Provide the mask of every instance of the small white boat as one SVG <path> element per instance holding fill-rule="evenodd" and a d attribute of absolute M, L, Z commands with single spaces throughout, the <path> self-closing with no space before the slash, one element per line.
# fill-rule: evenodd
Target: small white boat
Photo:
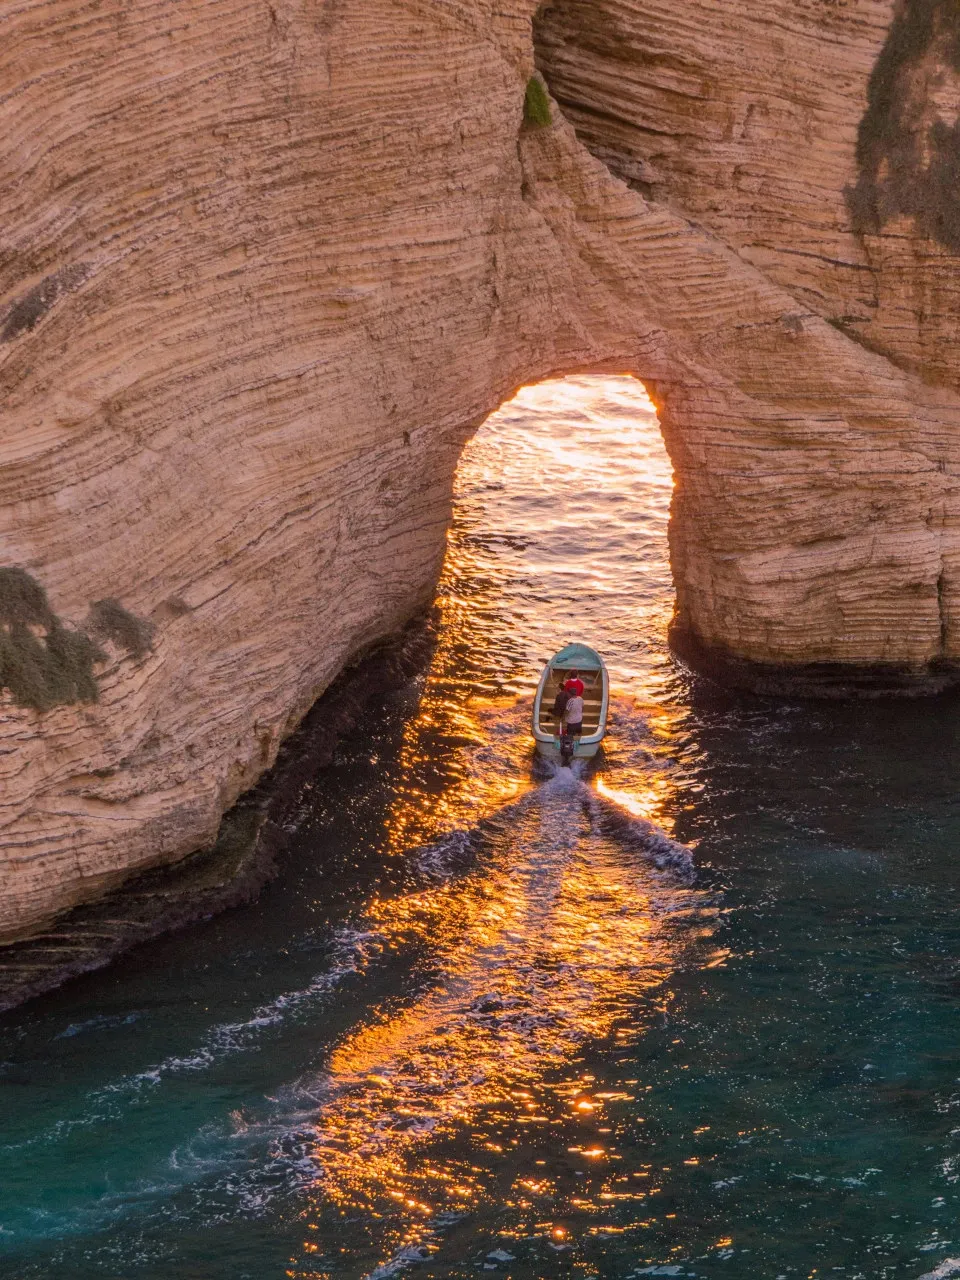
<path fill-rule="evenodd" d="M 561 759 L 560 725 L 553 711 L 555 698 L 572 671 L 577 670 L 584 684 L 584 713 L 582 734 L 575 742 L 573 753 L 576 758 L 586 758 L 595 755 L 606 732 L 609 694 L 608 672 L 602 659 L 592 648 L 580 643 L 572 643 L 560 650 L 545 666 L 540 678 L 534 703 L 532 730 L 539 754 L 554 760 Z"/>

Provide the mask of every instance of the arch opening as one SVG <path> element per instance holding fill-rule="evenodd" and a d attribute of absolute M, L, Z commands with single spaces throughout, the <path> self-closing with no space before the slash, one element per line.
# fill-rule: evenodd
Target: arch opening
<path fill-rule="evenodd" d="M 453 519 L 438 597 L 445 623 L 494 659 L 483 685 L 519 693 L 541 660 L 572 638 L 584 639 L 604 652 L 614 677 L 647 685 L 662 679 L 675 595 L 668 548 L 668 523 L 675 480 L 654 404 L 641 381 L 629 375 L 582 374 L 546 380 L 523 388 L 491 414 L 464 447 L 456 472 Z M 471 594 L 479 606 L 472 618 L 464 618 L 461 605 Z"/>
<path fill-rule="evenodd" d="M 655 408 L 641 381 L 627 375 L 579 374 L 523 387 L 489 416 L 464 447 L 455 476 L 452 519 L 436 599 L 438 641 L 416 714 L 407 724 L 397 799 L 389 824 L 395 852 L 428 842 L 453 828 L 468 828 L 478 814 L 498 811 L 531 785 L 529 726 L 533 694 L 542 664 L 569 641 L 580 640 L 604 654 L 618 713 L 632 720 L 637 708 L 671 703 L 676 674 L 667 638 L 674 611 L 674 589 L 667 541 L 674 477 Z M 634 811 L 669 826 L 670 782 L 656 771 L 626 769 Z"/>

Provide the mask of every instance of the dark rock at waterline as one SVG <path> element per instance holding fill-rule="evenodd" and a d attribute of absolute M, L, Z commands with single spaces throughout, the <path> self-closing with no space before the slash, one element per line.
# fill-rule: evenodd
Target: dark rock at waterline
<path fill-rule="evenodd" d="M 689 630 L 675 624 L 670 628 L 669 641 L 674 653 L 696 671 L 727 687 L 776 698 L 835 699 L 930 696 L 960 687 L 960 663 L 942 660 L 918 667 L 895 663 L 864 664 L 829 662 L 778 664 L 751 661 L 704 642 Z"/>

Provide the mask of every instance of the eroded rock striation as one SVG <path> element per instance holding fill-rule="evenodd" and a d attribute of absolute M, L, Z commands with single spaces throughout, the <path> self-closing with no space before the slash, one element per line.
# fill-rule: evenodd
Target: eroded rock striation
<path fill-rule="evenodd" d="M 15 938 L 129 875 L 211 844 L 223 810 L 274 761 L 279 744 L 342 666 L 428 603 L 442 558 L 453 471 L 464 439 L 517 385 L 568 371 L 632 371 L 654 392 L 678 481 L 671 531 L 679 645 L 754 683 L 839 681 L 940 688 L 960 667 L 956 217 L 949 180 L 957 153 L 958 19 L 946 0 L 670 0 L 489 0 L 166 0 L 144 9 L 119 0 L 26 0 L 3 16 L 0 314 L 0 564 L 39 591 L 33 620 L 0 619 L 0 630 L 24 652 L 66 642 L 89 662 L 94 686 L 29 703 L 6 677 L 0 705 L 0 941 Z M 554 98 L 550 125 L 524 124 L 525 89 L 538 66 Z"/>

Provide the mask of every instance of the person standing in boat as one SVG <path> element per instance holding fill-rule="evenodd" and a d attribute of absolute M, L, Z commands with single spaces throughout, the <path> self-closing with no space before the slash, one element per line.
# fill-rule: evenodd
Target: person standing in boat
<path fill-rule="evenodd" d="M 572 669 L 569 674 L 563 686 L 564 690 L 568 692 L 571 696 L 575 696 L 582 699 L 585 687 L 577 669 Z"/>
<path fill-rule="evenodd" d="M 571 695 L 566 689 L 561 686 L 556 695 L 553 706 L 553 714 L 558 722 L 557 732 L 559 736 L 563 731 L 563 723 L 565 711 Z"/>
<path fill-rule="evenodd" d="M 572 693 L 567 702 L 563 714 L 563 731 L 568 737 L 575 738 L 581 736 L 584 707 L 584 701 L 582 696 L 583 684 L 579 681 L 581 693 Z"/>

